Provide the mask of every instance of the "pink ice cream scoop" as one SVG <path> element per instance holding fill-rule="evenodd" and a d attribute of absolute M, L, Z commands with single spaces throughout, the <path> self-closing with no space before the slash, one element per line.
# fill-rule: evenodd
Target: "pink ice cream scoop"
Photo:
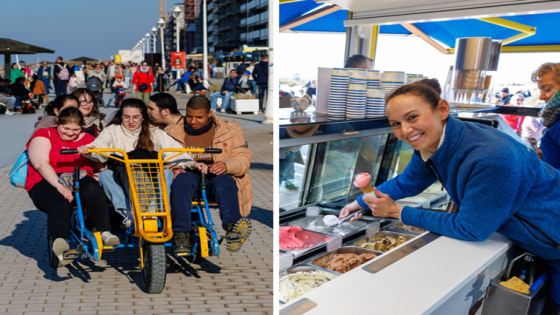
<path fill-rule="evenodd" d="M 367 191 L 363 191 L 366 193 L 372 191 L 371 184 L 371 175 L 367 173 L 362 173 L 358 175 L 357 174 L 355 181 L 353 182 L 354 186 L 363 190 L 369 186 L 370 189 L 366 192 Z"/>

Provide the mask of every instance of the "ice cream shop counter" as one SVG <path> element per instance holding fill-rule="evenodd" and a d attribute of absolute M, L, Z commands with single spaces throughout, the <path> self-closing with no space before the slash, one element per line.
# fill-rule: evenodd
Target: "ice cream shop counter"
<path fill-rule="evenodd" d="M 355 222 L 340 222 L 338 218 L 340 210 L 363 192 L 351 184 L 358 174 L 365 173 L 371 174 L 371 184 L 377 186 L 401 173 L 412 157 L 413 148 L 394 137 L 385 118 L 339 121 L 326 119 L 292 120 L 280 125 L 280 228 L 280 274 L 279 291 L 280 314 L 464 314 L 481 314 L 486 290 L 492 280 L 500 274 L 518 252 L 509 240 L 496 233 L 484 242 L 466 242 L 442 236 L 417 228 L 403 225 L 399 220 L 371 217 L 371 211 Z M 400 204 L 432 211 L 457 211 L 443 187 L 438 182 L 417 196 L 396 200 Z"/>

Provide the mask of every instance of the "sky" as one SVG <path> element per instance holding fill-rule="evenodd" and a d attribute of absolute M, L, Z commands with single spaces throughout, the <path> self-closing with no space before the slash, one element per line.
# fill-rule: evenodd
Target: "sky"
<path fill-rule="evenodd" d="M 55 54 L 19 55 L 20 59 L 30 63 L 37 62 L 37 55 L 40 60 L 54 61 L 58 55 L 66 59 L 71 59 L 83 56 L 99 59 L 107 60 L 119 50 L 128 50 L 133 48 L 156 24 L 159 18 L 159 0 L 18 0 L 16 1 L 2 1 L 2 17 L 0 21 L 1 37 L 55 50 Z M 174 3 L 183 1 L 167 0 L 168 13 L 172 8 Z M 4 64 L 4 59 L 0 57 L 0 65 Z M 12 62 L 15 62 L 15 56 L 12 56 Z"/>
<path fill-rule="evenodd" d="M 281 33 L 278 37 L 276 50 L 278 59 L 275 63 L 283 65 L 278 67 L 279 77 L 292 77 L 297 73 L 304 79 L 316 78 L 317 67 L 343 67 L 344 62 L 345 34 L 295 33 Z M 399 36 L 381 35 L 379 39 L 378 48 L 374 69 L 384 71 L 405 71 L 406 73 L 421 74 L 431 78 L 437 78 L 442 85 L 445 81 L 450 66 L 455 64 L 455 55 L 444 55 L 416 36 Z M 496 86 L 509 86 L 513 83 L 530 83 L 531 73 L 543 63 L 548 62 L 560 62 L 560 53 L 541 53 L 519 54 L 507 53 L 500 56 L 498 71 L 493 73 L 492 83 Z"/>

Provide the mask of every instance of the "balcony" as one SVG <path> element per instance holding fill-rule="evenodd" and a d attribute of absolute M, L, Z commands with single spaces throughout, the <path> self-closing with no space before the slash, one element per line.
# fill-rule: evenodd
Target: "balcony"
<path fill-rule="evenodd" d="M 218 17 L 217 14 L 213 13 L 207 16 L 207 18 L 208 22 L 212 23 L 213 21 L 217 21 Z"/>
<path fill-rule="evenodd" d="M 218 1 L 214 2 L 213 2 L 208 5 L 207 9 L 209 10 L 213 10 L 218 8 L 218 4 L 217 3 Z"/>
<path fill-rule="evenodd" d="M 247 33 L 247 39 L 250 40 L 255 40 L 260 38 L 260 31 L 256 30 L 258 31 L 254 31 Z"/>
<path fill-rule="evenodd" d="M 241 33 L 240 36 L 241 41 L 242 40 L 246 40 L 247 38 L 247 33 Z"/>
<path fill-rule="evenodd" d="M 240 11 L 246 11 L 247 6 L 248 5 L 244 4 L 240 6 Z"/>
<path fill-rule="evenodd" d="M 259 2 L 257 6 L 257 8 L 261 8 L 269 6 L 268 5 L 269 0 L 259 0 Z"/>
<path fill-rule="evenodd" d="M 269 31 L 268 33 L 268 28 L 260 30 L 260 38 L 263 39 L 268 39 Z"/>
<path fill-rule="evenodd" d="M 252 16 L 248 18 L 247 19 L 247 25 L 252 25 L 259 22 L 259 15 L 256 15 Z"/>
<path fill-rule="evenodd" d="M 240 22 L 239 26 L 245 26 L 247 23 L 247 19 L 245 18 L 243 19 L 241 19 Z"/>
<path fill-rule="evenodd" d="M 217 36 L 213 35 L 211 36 L 210 36 L 207 38 L 208 42 L 212 42 L 214 43 L 218 41 L 218 40 Z"/>
<path fill-rule="evenodd" d="M 250 10 L 254 8 L 259 4 L 258 1 L 260 0 L 254 0 L 250 2 L 247 5 L 247 10 Z"/>
<path fill-rule="evenodd" d="M 268 11 L 261 13 L 260 16 L 260 22 L 263 23 L 268 21 Z"/>
<path fill-rule="evenodd" d="M 218 30 L 218 29 L 217 25 L 212 25 L 208 27 L 208 31 L 211 32 L 217 32 Z"/>

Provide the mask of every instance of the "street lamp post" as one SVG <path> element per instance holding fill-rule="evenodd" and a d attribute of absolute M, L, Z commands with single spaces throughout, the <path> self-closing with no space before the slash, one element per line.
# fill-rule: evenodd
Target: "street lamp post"
<path fill-rule="evenodd" d="M 207 81 L 209 76 L 208 75 L 208 60 L 207 53 L 208 55 L 207 48 L 207 1 L 203 0 L 203 9 L 202 7 L 203 15 L 203 77 L 205 81 Z M 205 86 L 208 87 L 209 85 L 210 84 L 205 82 Z"/>
<path fill-rule="evenodd" d="M 153 36 L 153 52 L 156 53 L 156 38 L 157 32 L 158 32 L 156 27 L 152 27 L 151 32 L 151 33 Z M 163 68 L 163 65 L 162 66 Z"/>
<path fill-rule="evenodd" d="M 165 26 L 165 21 L 162 19 L 164 18 L 160 18 L 157 24 L 160 30 L 161 34 L 161 46 L 162 62 L 162 66 L 165 70 L 165 52 L 163 36 L 163 29 Z"/>
<path fill-rule="evenodd" d="M 146 51 L 146 53 L 150 53 L 149 48 L 149 44 L 150 34 L 148 33 L 147 32 L 145 36 L 147 48 Z M 153 50 L 152 53 L 154 52 Z M 154 48 L 155 50 L 155 47 Z"/>
<path fill-rule="evenodd" d="M 178 18 L 179 18 L 182 12 L 179 6 L 175 6 L 174 10 L 173 11 L 173 17 L 175 18 L 176 34 L 176 52 L 178 52 L 180 51 L 179 32 L 179 22 Z M 176 71 L 177 81 L 180 77 L 180 71 Z"/>

